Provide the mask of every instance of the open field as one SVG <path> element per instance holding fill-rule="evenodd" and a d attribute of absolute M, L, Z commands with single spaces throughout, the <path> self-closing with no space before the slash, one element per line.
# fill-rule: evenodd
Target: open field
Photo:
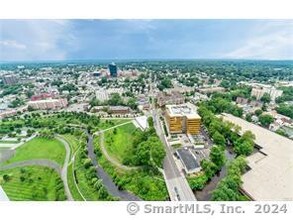
<path fill-rule="evenodd" d="M 131 151 L 133 139 L 135 138 L 135 132 L 140 132 L 131 122 L 130 124 L 126 124 L 120 127 L 114 128 L 116 129 L 109 130 L 105 132 L 105 146 L 107 150 L 107 151 L 111 156 L 111 157 L 115 158 L 122 163 L 127 153 Z"/>
<path fill-rule="evenodd" d="M 61 179 L 57 173 L 52 169 L 43 167 L 35 166 L 29 166 L 31 167 L 20 168 L 16 168 L 9 170 L 4 171 L 0 171 L 0 183 L 3 188 L 7 194 L 10 200 L 17 201 L 61 201 L 66 200 L 63 183 Z"/>
<path fill-rule="evenodd" d="M 64 147 L 62 143 L 55 139 L 49 139 L 45 138 L 37 137 L 19 147 L 15 152 L 15 154 L 12 158 L 5 162 L 5 164 L 21 161 L 29 160 L 34 159 L 47 159 L 55 161 L 61 165 L 62 166 L 64 162 L 66 152 Z"/>
<path fill-rule="evenodd" d="M 117 125 L 133 120 L 131 119 L 100 119 L 99 129 L 102 130 L 112 127 L 116 125 Z"/>

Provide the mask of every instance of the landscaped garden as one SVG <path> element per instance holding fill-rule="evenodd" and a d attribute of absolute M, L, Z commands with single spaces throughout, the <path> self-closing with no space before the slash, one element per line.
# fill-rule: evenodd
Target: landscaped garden
<path fill-rule="evenodd" d="M 67 199 L 64 192 L 64 186 L 62 181 L 60 177 L 57 172 L 52 169 L 44 167 L 36 166 L 30 166 L 22 168 L 16 168 L 3 171 L 0 171 L 0 184 L 3 188 L 7 194 L 10 200 L 15 201 L 62 201 Z"/>

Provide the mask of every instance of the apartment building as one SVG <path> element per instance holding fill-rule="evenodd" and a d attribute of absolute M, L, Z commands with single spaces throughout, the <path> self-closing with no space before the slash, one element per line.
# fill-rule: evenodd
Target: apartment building
<path fill-rule="evenodd" d="M 253 88 L 252 87 L 251 96 L 255 96 L 257 100 L 260 100 L 262 96 L 266 93 L 270 94 L 271 100 L 275 101 L 276 98 L 282 95 L 283 91 L 281 90 L 276 89 L 274 86 L 259 84 L 257 85 Z"/>
<path fill-rule="evenodd" d="M 49 99 L 45 100 L 41 100 L 33 101 L 28 102 L 28 106 L 33 107 L 31 108 L 41 110 L 58 109 L 63 108 L 67 106 L 67 104 L 68 104 L 66 99 Z"/>

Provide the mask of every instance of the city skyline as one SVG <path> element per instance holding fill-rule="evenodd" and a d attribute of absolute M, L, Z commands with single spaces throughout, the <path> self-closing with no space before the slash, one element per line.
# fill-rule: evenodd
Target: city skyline
<path fill-rule="evenodd" d="M 72 60 L 81 60 L 160 59 L 232 59 L 263 60 L 293 60 L 292 20 L 1 20 L 0 51 L 0 61 L 4 62 L 15 61 L 38 61 L 53 60 L 57 61 Z"/>

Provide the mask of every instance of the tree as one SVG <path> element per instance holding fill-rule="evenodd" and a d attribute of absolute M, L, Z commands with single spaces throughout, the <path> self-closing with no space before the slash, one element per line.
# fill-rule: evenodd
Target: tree
<path fill-rule="evenodd" d="M 247 115 L 246 113 L 245 119 L 249 122 L 253 121 L 252 120 L 252 115 L 248 113 Z"/>
<path fill-rule="evenodd" d="M 221 134 L 217 131 L 213 134 L 213 135 L 212 137 L 214 142 L 216 145 L 225 146 L 226 141 L 223 135 Z"/>
<path fill-rule="evenodd" d="M 137 100 L 134 98 L 129 98 L 127 102 L 127 107 L 128 105 L 131 109 L 136 110 L 138 105 L 137 104 Z"/>
<path fill-rule="evenodd" d="M 263 114 L 259 116 L 259 122 L 260 122 L 262 126 L 267 127 L 273 122 L 274 122 L 274 118 L 270 115 L 266 114 Z"/>
<path fill-rule="evenodd" d="M 86 169 L 87 169 L 92 165 L 91 160 L 92 159 L 88 158 L 84 160 L 83 164 L 85 168 Z"/>
<path fill-rule="evenodd" d="M 152 118 L 151 116 L 147 118 L 147 120 L 149 127 L 153 127 L 154 125 L 153 116 Z"/>
<path fill-rule="evenodd" d="M 244 158 L 245 157 L 240 156 L 235 159 L 229 164 L 228 169 L 227 176 L 220 181 L 216 188 L 212 193 L 212 200 L 215 201 L 236 201 L 240 200 L 240 196 L 239 189 L 242 183 L 241 178 L 242 173 L 245 171 L 246 166 L 246 162 Z"/>
<path fill-rule="evenodd" d="M 204 174 L 202 174 L 194 178 L 189 178 L 188 180 L 190 187 L 194 190 L 202 190 L 207 182 L 208 180 L 207 176 Z"/>
<path fill-rule="evenodd" d="M 212 162 L 210 160 L 204 159 L 201 161 L 201 165 L 202 169 L 204 172 L 207 178 L 210 180 L 213 176 L 217 170 L 217 166 Z"/>
<path fill-rule="evenodd" d="M 255 135 L 250 131 L 246 131 L 242 136 L 242 137 L 238 139 L 235 143 L 234 148 L 235 153 L 238 155 L 243 155 L 247 156 L 250 155 L 253 151 L 254 147 L 254 143 Z"/>
<path fill-rule="evenodd" d="M 258 110 L 255 110 L 255 114 L 258 116 L 259 116 L 264 112 L 260 109 L 256 109 Z"/>
<path fill-rule="evenodd" d="M 147 142 L 143 142 L 139 144 L 137 149 L 137 153 L 136 153 L 139 165 L 150 165 L 150 150 Z"/>
<path fill-rule="evenodd" d="M 154 161 L 155 165 L 162 168 L 163 166 L 163 161 L 166 155 L 165 149 L 163 145 L 160 140 L 156 137 L 150 137 L 147 142 L 148 142 L 151 148 L 150 154 L 151 158 L 150 159 Z"/>
<path fill-rule="evenodd" d="M 253 150 L 253 145 L 252 145 L 248 142 L 247 141 L 241 142 L 239 142 L 237 141 L 234 147 L 234 150 L 237 155 L 245 155 L 247 156 L 251 154 Z"/>
<path fill-rule="evenodd" d="M 90 106 L 94 107 L 92 106 L 96 106 L 100 105 L 100 101 L 95 97 L 93 97 L 90 101 L 90 103 L 89 101 Z"/>
<path fill-rule="evenodd" d="M 269 103 L 271 100 L 270 95 L 268 93 L 264 93 L 264 94 L 261 98 L 260 100 L 265 103 Z"/>
<path fill-rule="evenodd" d="M 289 105 L 284 104 L 280 104 L 280 106 L 276 108 L 276 109 L 278 113 L 286 116 L 291 118 L 292 120 L 293 118 L 293 107 Z"/>
<path fill-rule="evenodd" d="M 224 150 L 219 146 L 214 146 L 211 148 L 210 157 L 211 162 L 213 162 L 216 166 L 218 171 L 219 170 L 220 170 L 225 163 L 226 161 Z"/>
<path fill-rule="evenodd" d="M 120 95 L 118 94 L 120 93 L 113 93 L 108 101 L 108 104 L 112 106 L 117 106 L 123 104 L 123 101 Z"/>

